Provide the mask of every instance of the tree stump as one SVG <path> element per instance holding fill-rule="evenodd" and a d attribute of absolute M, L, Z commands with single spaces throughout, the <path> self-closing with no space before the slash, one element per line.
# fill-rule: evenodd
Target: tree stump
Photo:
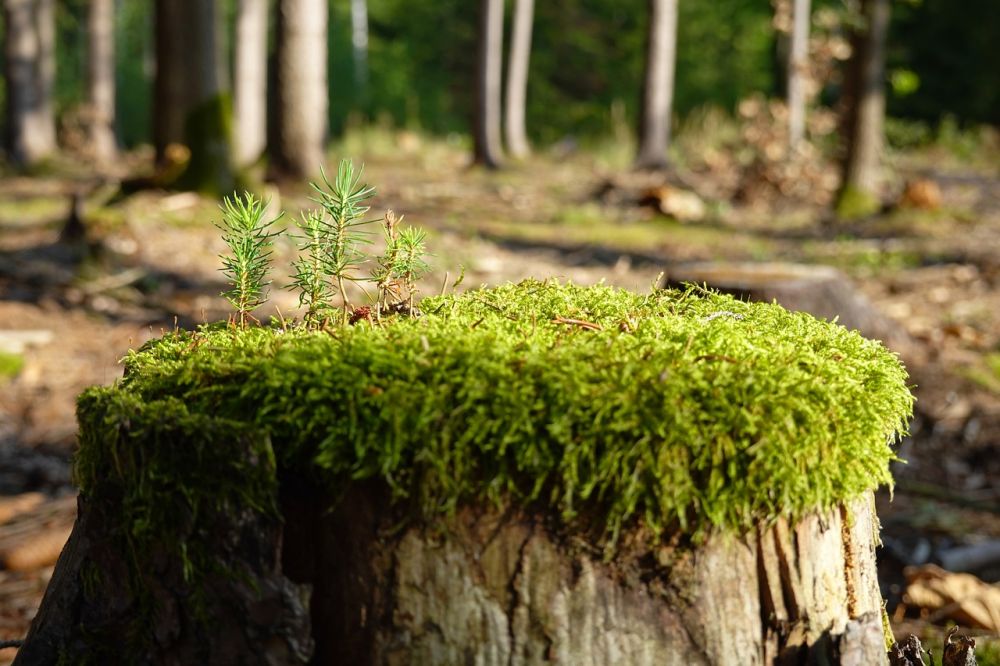
<path fill-rule="evenodd" d="M 678 287 L 685 283 L 702 284 L 744 300 L 767 302 L 775 301 L 789 310 L 807 312 L 819 318 L 834 320 L 847 328 L 856 330 L 866 337 L 881 340 L 890 348 L 906 356 L 915 352 L 914 341 L 903 328 L 881 313 L 852 284 L 848 277 L 836 269 L 826 266 L 786 263 L 730 263 L 696 262 L 671 267 L 665 277 L 664 286 Z"/>
<path fill-rule="evenodd" d="M 74 468 L 81 487 L 80 516 L 16 664 L 97 661 L 101 663 L 400 664 L 879 664 L 887 658 L 873 552 L 878 540 L 871 490 L 889 479 L 890 443 L 913 407 L 901 365 L 882 346 L 835 326 L 780 309 L 695 290 L 634 294 L 609 288 L 531 282 L 422 301 L 421 315 L 328 331 L 212 328 L 168 334 L 127 359 L 125 377 L 117 386 L 91 389 L 79 399 L 80 449 Z"/>

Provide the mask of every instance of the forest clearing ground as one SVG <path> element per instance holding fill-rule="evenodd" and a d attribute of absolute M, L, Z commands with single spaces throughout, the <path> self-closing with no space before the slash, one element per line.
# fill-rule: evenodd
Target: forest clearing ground
<path fill-rule="evenodd" d="M 953 173 L 940 177 L 945 203 L 935 212 L 899 210 L 847 229 L 820 224 L 815 209 L 773 216 L 720 204 L 704 223 L 679 223 L 645 208 L 608 205 L 594 195 L 609 173 L 584 155 L 562 160 L 539 158 L 498 174 L 468 169 L 459 151 L 432 147 L 415 152 L 381 151 L 366 157 L 366 180 L 379 187 L 372 213 L 390 208 L 431 233 L 432 271 L 421 287 L 426 294 L 439 292 L 447 271 L 452 282 L 465 266 L 464 288 L 534 277 L 557 277 L 585 285 L 601 281 L 636 290 L 647 290 L 671 262 L 695 260 L 775 260 L 830 264 L 842 269 L 877 307 L 917 340 L 923 353 L 910 367 L 918 400 L 913 436 L 903 443 L 900 455 L 909 462 L 895 470 L 900 483 L 891 505 L 880 496 L 880 512 L 889 538 L 945 544 L 1000 536 L 1000 348 L 1000 199 L 996 172 L 969 178 Z M 37 489 L 68 493 L 67 476 L 32 456 L 66 459 L 75 442 L 74 398 L 86 385 L 111 383 L 121 373 L 117 360 L 163 330 L 226 318 L 217 255 L 225 249 L 211 221 L 220 217 L 214 203 L 194 195 L 146 191 L 110 203 L 106 190 L 98 189 L 84 206 L 84 218 L 98 244 L 88 252 L 56 243 L 68 210 L 70 193 L 81 181 L 55 177 L 0 180 L 0 340 L 11 331 L 49 331 L 49 339 L 4 351 L 20 358 L 20 368 L 0 380 L 0 495 Z M 0 639 L 22 637 L 50 569 L 26 575 L 0 571 L 0 608 L 19 609 L 0 613 Z M 293 248 L 279 244 L 271 303 L 263 309 L 264 319 L 277 307 L 285 318 L 295 315 L 296 297 L 285 289 Z M 291 213 L 308 204 L 305 187 L 281 191 L 281 206 Z"/>

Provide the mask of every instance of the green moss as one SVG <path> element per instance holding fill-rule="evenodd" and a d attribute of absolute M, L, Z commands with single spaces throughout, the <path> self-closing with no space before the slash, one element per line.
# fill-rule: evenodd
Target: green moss
<path fill-rule="evenodd" d="M 0 350 L 0 380 L 14 378 L 19 374 L 23 367 L 24 363 L 24 359 L 21 355 L 9 353 Z"/>
<path fill-rule="evenodd" d="M 182 188 L 194 190 L 210 195 L 219 196 L 230 193 L 238 185 L 232 161 L 232 118 L 231 101 L 228 95 L 220 95 L 204 102 L 190 111 L 185 124 L 185 134 L 187 145 L 191 147 L 191 155 L 186 169 L 179 177 L 178 183 Z"/>
<path fill-rule="evenodd" d="M 869 216 L 879 211 L 881 205 L 877 197 L 870 193 L 847 184 L 841 192 L 838 198 L 836 206 L 836 215 L 843 220 L 855 220 Z"/>
<path fill-rule="evenodd" d="M 162 495 L 196 510 L 198 503 L 239 497 L 263 507 L 272 505 L 274 480 L 256 479 L 251 492 L 237 468 L 241 446 L 255 446 L 257 455 L 274 452 L 278 468 L 291 469 L 336 487 L 353 480 L 379 478 L 429 518 L 472 500 L 512 501 L 548 507 L 571 525 L 580 514 L 603 521 L 612 540 L 622 527 L 643 522 L 654 534 L 676 529 L 697 535 L 713 529 L 746 530 L 761 521 L 827 507 L 892 480 L 887 465 L 895 458 L 890 443 L 905 427 L 913 402 L 900 361 L 880 344 L 804 314 L 693 289 L 638 295 L 617 289 L 528 282 L 422 301 L 423 317 L 396 320 L 381 328 L 360 325 L 327 333 L 298 330 L 206 328 L 198 332 L 169 334 L 125 358 L 126 377 L 113 387 L 90 389 L 80 400 L 81 444 L 76 470 L 83 493 L 99 491 L 111 469 L 135 538 L 154 538 L 162 526 Z M 255 433 L 268 444 L 241 441 L 234 433 Z"/>

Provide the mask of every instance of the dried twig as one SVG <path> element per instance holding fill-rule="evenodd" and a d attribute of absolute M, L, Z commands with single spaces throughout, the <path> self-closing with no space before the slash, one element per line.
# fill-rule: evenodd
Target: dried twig
<path fill-rule="evenodd" d="M 577 319 L 558 317 L 554 318 L 551 323 L 576 326 L 590 330 L 599 331 L 603 330 L 602 326 L 596 323 L 586 321 Z"/>

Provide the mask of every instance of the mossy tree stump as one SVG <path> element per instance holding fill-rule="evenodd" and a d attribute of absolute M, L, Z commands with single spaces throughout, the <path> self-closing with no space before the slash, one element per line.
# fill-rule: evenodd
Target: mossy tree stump
<path fill-rule="evenodd" d="M 125 659 L 127 663 L 508 664 L 663 664 L 880 663 L 886 657 L 873 552 L 878 539 L 870 492 L 890 479 L 891 446 L 913 407 L 903 367 L 881 344 L 804 314 L 696 290 L 633 294 L 615 289 L 532 282 L 422 301 L 422 316 L 328 331 L 217 328 L 168 335 L 126 358 L 126 377 L 114 387 L 90 389 L 80 399 L 81 443 L 75 469 L 81 488 L 81 515 L 17 663 Z"/>

